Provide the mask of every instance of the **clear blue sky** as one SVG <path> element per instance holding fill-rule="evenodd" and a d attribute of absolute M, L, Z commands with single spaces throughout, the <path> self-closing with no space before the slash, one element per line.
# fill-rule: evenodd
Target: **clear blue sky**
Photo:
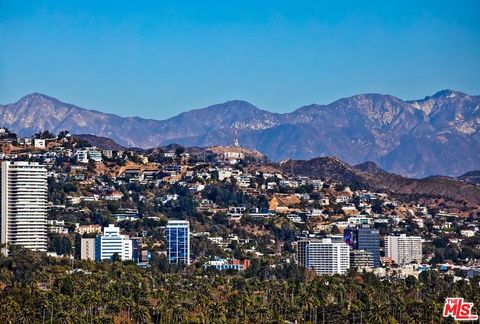
<path fill-rule="evenodd" d="M 198 108 L 232 99 L 243 99 L 270 111 L 287 112 L 309 103 L 327 103 L 338 98 L 365 92 L 388 93 L 404 99 L 420 98 L 446 88 L 456 89 L 472 94 L 480 94 L 480 1 L 280 1 L 167 1 L 0 1 L 0 103 L 14 102 L 24 95 L 33 92 L 40 92 L 83 107 L 121 114 L 163 119 L 193 108 Z"/>

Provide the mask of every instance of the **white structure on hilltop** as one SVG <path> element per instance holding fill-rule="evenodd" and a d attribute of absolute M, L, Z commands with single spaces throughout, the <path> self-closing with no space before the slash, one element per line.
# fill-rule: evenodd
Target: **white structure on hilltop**
<path fill-rule="evenodd" d="M 321 240 L 301 241 L 298 245 L 298 256 L 299 263 L 307 268 L 315 271 L 317 275 L 323 275 L 346 274 L 346 273 L 350 267 L 350 247 L 344 242 L 332 241 L 332 238 L 325 238 Z"/>
<path fill-rule="evenodd" d="M 1 211 L 0 234 L 0 244 L 15 245 L 34 250 L 47 251 L 47 230 L 46 225 L 47 203 L 47 171 L 45 167 L 35 162 L 15 162 L 5 161 L 1 163 Z M 7 255 L 7 249 L 3 248 L 2 252 Z"/>
<path fill-rule="evenodd" d="M 45 139 L 34 139 L 34 147 L 36 148 L 45 149 L 46 147 L 46 143 Z"/>
<path fill-rule="evenodd" d="M 417 236 L 406 236 L 406 234 L 402 234 L 399 236 L 387 236 L 385 240 L 385 253 L 387 257 L 391 257 L 393 261 L 397 264 L 401 265 L 406 264 L 413 262 L 420 263 L 422 259 L 422 246 L 421 237 Z"/>
<path fill-rule="evenodd" d="M 109 224 L 109 226 L 104 228 L 103 234 L 96 237 L 95 248 L 95 260 L 100 261 L 110 259 L 116 254 L 120 257 L 122 261 L 132 260 L 133 248 L 132 241 L 128 235 L 120 235 L 120 231 L 119 227 L 115 227 L 113 224 Z"/>

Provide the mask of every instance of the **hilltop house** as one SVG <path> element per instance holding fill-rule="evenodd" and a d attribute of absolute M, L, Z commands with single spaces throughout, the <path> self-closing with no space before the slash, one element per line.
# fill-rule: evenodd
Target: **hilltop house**
<path fill-rule="evenodd" d="M 272 211 L 279 213 L 287 213 L 294 210 L 291 209 L 296 207 L 300 204 L 300 200 L 297 196 L 293 195 L 275 195 L 270 199 L 269 204 L 269 210 Z"/>

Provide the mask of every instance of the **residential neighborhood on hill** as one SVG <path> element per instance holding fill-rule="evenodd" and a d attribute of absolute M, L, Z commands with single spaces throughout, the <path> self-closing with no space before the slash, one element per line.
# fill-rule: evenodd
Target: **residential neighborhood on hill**
<path fill-rule="evenodd" d="M 45 131 L 31 137 L 20 137 L 4 128 L 2 132 L 2 201 L 1 241 L 4 258 L 16 258 L 19 249 L 34 250 L 52 260 L 71 260 L 73 268 L 68 271 L 90 271 L 93 263 L 126 262 L 144 271 L 212 273 L 247 273 L 255 276 L 267 269 L 286 271 L 292 267 L 309 275 L 347 275 L 354 272 L 368 273 L 391 280 L 419 280 L 432 270 L 440 276 L 450 276 L 454 282 L 476 277 L 480 272 L 478 248 L 480 244 L 480 208 L 474 194 L 461 196 L 464 191 L 478 192 L 478 185 L 451 178 L 449 186 L 460 184 L 454 197 L 440 185 L 430 184 L 430 189 L 406 191 L 393 182 L 400 176 L 388 175 L 373 164 L 352 167 L 336 159 L 323 158 L 313 162 L 291 161 L 275 164 L 259 153 L 233 146 L 200 149 L 177 146 L 172 150 L 159 148 L 154 150 L 100 149 L 66 131 L 55 134 Z M 52 282 L 38 279 L 43 289 L 50 289 Z"/>

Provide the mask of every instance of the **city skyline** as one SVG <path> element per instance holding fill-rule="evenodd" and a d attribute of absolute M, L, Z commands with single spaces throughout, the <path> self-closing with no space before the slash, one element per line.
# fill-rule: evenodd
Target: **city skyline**
<path fill-rule="evenodd" d="M 25 138 L 0 128 L 2 169 L 0 240 L 5 254 L 1 255 L 0 300 L 7 300 L 0 313 L 1 323 L 31 321 L 114 322 L 118 319 L 128 322 L 150 323 L 191 322 L 201 319 L 207 322 L 267 322 L 272 321 L 305 322 L 346 323 L 354 318 L 376 323 L 387 317 L 394 322 L 442 322 L 441 306 L 446 296 L 458 296 L 472 305 L 480 305 L 480 299 L 475 293 L 480 271 L 480 207 L 480 171 L 463 178 L 433 177 L 416 182 L 386 173 L 369 163 L 352 168 L 336 158 L 324 158 L 313 164 L 296 161 L 295 172 L 286 164 L 269 162 L 254 152 L 231 146 L 207 150 L 180 146 L 151 150 L 100 148 L 67 133 L 40 132 Z M 412 308 L 432 310 L 425 317 L 423 311 L 411 313 Z M 388 187 L 376 181 L 383 177 L 389 178 Z M 417 295 L 429 297 L 418 303 Z"/>
<path fill-rule="evenodd" d="M 0 5 L 0 201 L 0 323 L 435 323 L 478 319 L 480 308 L 480 156 L 480 1 L 467 0 L 455 4 L 445 1 L 251 1 L 113 1 L 5 0 Z"/>

